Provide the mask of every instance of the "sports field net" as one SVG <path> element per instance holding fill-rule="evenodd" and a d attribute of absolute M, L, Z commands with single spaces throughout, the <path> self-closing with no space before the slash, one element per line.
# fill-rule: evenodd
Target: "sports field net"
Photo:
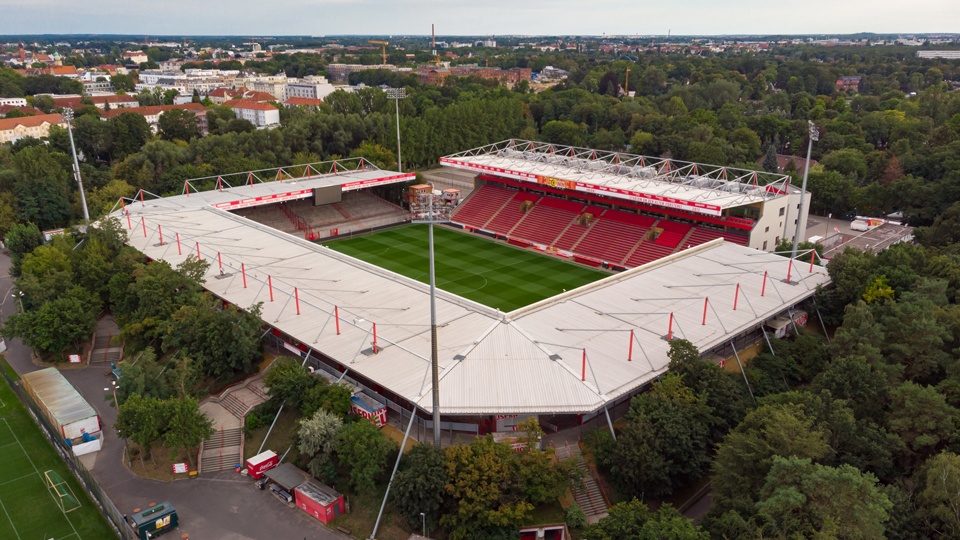
<path fill-rule="evenodd" d="M 58 505 L 64 513 L 70 512 L 82 506 L 70 487 L 56 472 L 49 470 L 44 473 L 48 487 L 54 495 L 55 500 L 57 500 Z"/>

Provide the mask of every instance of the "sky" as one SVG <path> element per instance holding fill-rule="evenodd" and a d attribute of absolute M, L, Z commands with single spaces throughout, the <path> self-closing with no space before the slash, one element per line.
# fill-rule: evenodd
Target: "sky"
<path fill-rule="evenodd" d="M 181 0 L 0 0 L 0 34 L 83 34 L 272 36 L 277 35 L 429 35 L 431 22 L 436 25 L 437 36 L 478 35 L 665 35 L 779 34 L 918 33 L 960 33 L 960 0 L 816 0 L 778 2 L 773 0 L 352 0 L 230 0 L 218 2 Z"/>

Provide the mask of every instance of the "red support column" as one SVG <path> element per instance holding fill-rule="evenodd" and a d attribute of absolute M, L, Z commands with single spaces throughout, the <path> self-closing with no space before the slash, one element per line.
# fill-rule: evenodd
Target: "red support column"
<path fill-rule="evenodd" d="M 702 321 L 702 325 L 706 325 L 706 320 L 708 305 L 708 297 L 705 297 L 704 307 Z"/>
<path fill-rule="evenodd" d="M 120 198 L 121 205 L 121 209 L 122 213 L 126 213 L 125 210 L 125 202 L 123 197 Z"/>
<path fill-rule="evenodd" d="M 585 382 L 586 362 L 587 360 L 586 351 L 584 347 L 582 354 L 582 369 L 581 380 Z"/>
<path fill-rule="evenodd" d="M 196 242 L 196 248 L 197 256 L 198 260 L 202 260 L 201 250 L 199 244 L 199 242 Z"/>
<path fill-rule="evenodd" d="M 336 326 L 336 334 L 340 336 L 340 326 L 339 311 L 338 306 L 335 306 L 334 311 L 334 315 Z"/>
<path fill-rule="evenodd" d="M 217 257 L 218 265 L 220 272 L 223 273 L 223 268 L 222 261 L 221 252 L 217 251 Z"/>
<path fill-rule="evenodd" d="M 185 193 L 188 198 L 190 193 L 189 186 L 189 185 L 188 181 L 185 181 L 184 184 Z"/>
<path fill-rule="evenodd" d="M 162 232 L 162 226 L 160 225 L 158 225 L 158 229 L 159 241 L 160 245 L 162 245 L 164 244 Z"/>
<path fill-rule="evenodd" d="M 297 288 L 294 289 L 295 295 L 296 314 L 299 315 L 301 314 L 300 309 L 299 297 Z"/>
<path fill-rule="evenodd" d="M 632 328 L 630 331 L 630 339 L 628 351 L 628 361 L 632 361 L 632 356 L 634 337 L 634 331 Z"/>
<path fill-rule="evenodd" d="M 761 297 L 765 296 L 765 290 L 767 281 L 768 273 L 769 272 L 765 271 L 763 277 L 762 287 L 761 292 Z"/>
<path fill-rule="evenodd" d="M 247 289 L 247 281 L 245 271 L 245 264 L 241 262 L 241 268 L 243 283 L 243 287 Z"/>
<path fill-rule="evenodd" d="M 789 261 L 787 273 L 786 282 L 788 285 L 791 281 L 791 279 L 792 265 L 793 259 L 790 259 Z"/>
<path fill-rule="evenodd" d="M 740 285 L 738 282 L 736 285 L 734 302 L 733 305 L 733 310 L 737 310 L 738 298 L 739 297 Z"/>
<path fill-rule="evenodd" d="M 376 323 L 373 323 L 373 350 L 374 354 L 378 354 L 377 332 L 376 327 Z"/>
<path fill-rule="evenodd" d="M 217 187 L 218 191 L 222 191 L 222 179 L 219 175 L 217 178 Z"/>
<path fill-rule="evenodd" d="M 178 255 L 182 255 L 182 252 L 180 239 L 179 232 L 175 234 L 178 252 Z"/>
<path fill-rule="evenodd" d="M 145 237 L 147 236 L 147 232 L 145 222 L 145 218 L 144 216 L 141 220 L 142 225 L 143 235 Z"/>
<path fill-rule="evenodd" d="M 811 250 L 811 256 L 810 260 L 809 273 L 813 273 L 813 271 L 815 260 L 816 251 L 815 250 Z"/>
<path fill-rule="evenodd" d="M 130 214 L 128 210 L 126 213 L 126 216 L 128 225 L 128 229 L 132 230 L 132 224 Z"/>
<path fill-rule="evenodd" d="M 141 204 L 143 205 L 145 204 L 144 197 L 144 191 L 141 189 L 139 193 Z"/>
<path fill-rule="evenodd" d="M 669 321 L 667 339 L 668 341 L 672 340 L 672 329 L 674 320 L 674 316 L 673 312 L 671 312 L 669 317 Z"/>
<path fill-rule="evenodd" d="M 272 283 L 272 276 L 268 275 L 268 279 L 269 297 L 271 302 L 275 301 L 274 300 L 273 290 Z"/>
<path fill-rule="evenodd" d="M 248 175 L 248 185 L 253 185 L 253 175 L 251 171 Z"/>

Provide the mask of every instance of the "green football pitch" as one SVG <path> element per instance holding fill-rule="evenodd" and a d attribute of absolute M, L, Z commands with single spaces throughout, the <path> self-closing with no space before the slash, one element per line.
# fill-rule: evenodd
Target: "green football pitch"
<path fill-rule="evenodd" d="M 508 312 L 608 276 L 608 273 L 501 243 L 484 237 L 435 225 L 435 266 L 437 287 L 485 305 Z M 355 237 L 324 242 L 327 247 L 425 283 L 429 283 L 428 240 L 428 229 L 426 225 L 407 225 Z"/>
<path fill-rule="evenodd" d="M 0 461 L 3 465 L 0 469 L 0 539 L 43 539 L 98 539 L 117 538 L 116 534 L 70 472 L 56 451 L 4 380 L 0 378 Z M 61 484 L 57 489 L 50 487 L 46 475 L 47 471 L 52 471 L 51 477 L 64 480 L 68 488 Z M 61 503 L 57 491 L 70 495 Z M 9 369 L 4 362 L 0 360 L 0 369 Z"/>

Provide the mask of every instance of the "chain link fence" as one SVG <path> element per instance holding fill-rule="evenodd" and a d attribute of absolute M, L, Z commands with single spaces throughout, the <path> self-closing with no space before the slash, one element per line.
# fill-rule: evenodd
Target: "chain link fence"
<path fill-rule="evenodd" d="M 124 540 L 139 540 L 132 529 L 126 524 L 123 513 L 119 511 L 107 494 L 105 493 L 92 474 L 66 444 L 65 440 L 59 436 L 59 432 L 49 421 L 35 402 L 18 381 L 13 380 L 4 369 L 0 369 L 0 373 L 8 384 L 26 406 L 34 421 L 39 425 L 46 436 L 51 442 L 71 471 L 104 515 L 111 526 L 120 538 Z"/>

